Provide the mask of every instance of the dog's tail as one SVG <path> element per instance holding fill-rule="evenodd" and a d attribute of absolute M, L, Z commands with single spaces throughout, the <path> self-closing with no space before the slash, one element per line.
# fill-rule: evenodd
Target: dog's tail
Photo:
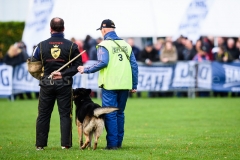
<path fill-rule="evenodd" d="M 100 108 L 96 108 L 94 111 L 94 116 L 99 117 L 101 115 L 113 112 L 114 111 L 119 110 L 119 108 L 113 107 L 102 107 Z"/>

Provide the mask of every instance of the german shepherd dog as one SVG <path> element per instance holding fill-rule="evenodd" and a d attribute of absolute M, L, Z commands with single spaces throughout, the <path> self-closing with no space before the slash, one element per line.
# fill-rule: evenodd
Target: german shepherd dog
<path fill-rule="evenodd" d="M 104 128 L 104 114 L 110 113 L 119 109 L 115 107 L 102 107 L 98 104 L 94 103 L 90 97 L 91 89 L 79 88 L 76 89 L 73 89 L 73 95 L 74 101 L 76 108 L 75 112 L 76 118 L 76 122 L 78 130 L 80 149 L 84 149 L 87 147 L 91 147 L 91 142 L 93 134 L 94 136 L 94 143 L 93 150 L 97 149 L 98 140 Z M 83 145 L 83 133 L 85 136 L 85 142 Z"/>

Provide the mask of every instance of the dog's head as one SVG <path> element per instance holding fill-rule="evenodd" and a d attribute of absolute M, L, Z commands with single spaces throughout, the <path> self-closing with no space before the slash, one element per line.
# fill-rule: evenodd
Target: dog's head
<path fill-rule="evenodd" d="M 91 89 L 81 88 L 75 88 L 77 89 L 73 89 L 73 96 L 75 100 L 77 97 L 80 97 L 84 99 L 84 98 L 89 97 L 89 96 L 91 93 Z"/>

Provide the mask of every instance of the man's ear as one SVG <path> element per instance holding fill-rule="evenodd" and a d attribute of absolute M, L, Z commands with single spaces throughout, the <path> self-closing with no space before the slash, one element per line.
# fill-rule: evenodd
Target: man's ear
<path fill-rule="evenodd" d="M 90 96 L 91 93 L 91 89 L 87 89 L 87 92 Z"/>

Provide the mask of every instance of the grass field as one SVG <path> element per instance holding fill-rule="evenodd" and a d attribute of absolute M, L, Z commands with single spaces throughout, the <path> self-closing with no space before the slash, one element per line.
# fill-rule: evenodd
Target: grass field
<path fill-rule="evenodd" d="M 239 98 L 199 98 L 193 99 L 181 98 L 143 98 L 141 99 L 133 98 L 128 100 L 126 111 L 125 136 L 123 144 L 123 148 L 113 151 L 104 150 L 106 143 L 105 137 L 106 132 L 100 137 L 98 149 L 94 151 L 88 149 L 83 151 L 79 150 L 77 132 L 74 122 L 73 125 L 73 147 L 69 150 L 62 150 L 60 146 L 60 131 L 58 110 L 56 105 L 52 115 L 48 146 L 44 151 L 35 151 L 35 125 L 37 114 L 37 100 L 29 100 L 10 102 L 5 99 L 0 99 L 0 160 L 15 159 L 66 159 L 81 159 L 85 160 L 102 159 L 117 160 L 124 159 L 141 159 L 145 160 L 158 159 L 164 160 L 187 159 L 207 159 L 211 160 L 224 159 L 240 159 L 240 102 Z M 94 99 L 95 102 L 100 103 L 100 100 Z"/>

